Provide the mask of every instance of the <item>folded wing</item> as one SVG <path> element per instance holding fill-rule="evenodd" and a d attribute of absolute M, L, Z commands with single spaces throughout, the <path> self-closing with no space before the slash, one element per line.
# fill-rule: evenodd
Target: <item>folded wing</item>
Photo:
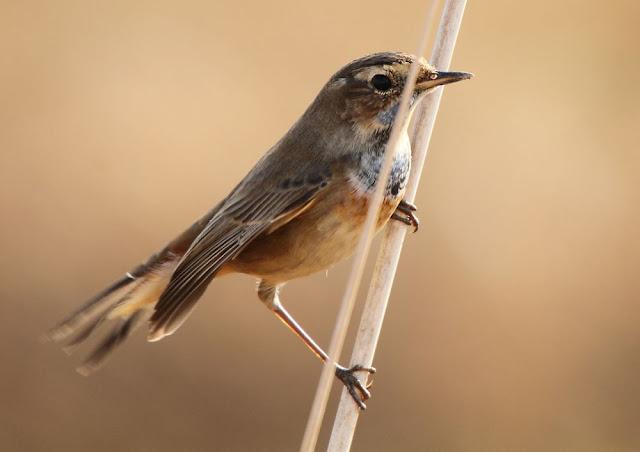
<path fill-rule="evenodd" d="M 224 264 L 235 257 L 258 236 L 275 225 L 280 226 L 294 218 L 308 206 L 322 189 L 329 183 L 330 171 L 314 171 L 298 177 L 294 180 L 286 179 L 277 184 L 271 184 L 271 190 L 238 190 L 230 196 L 222 207 L 193 242 L 178 265 L 167 287 L 160 297 L 150 321 L 149 341 L 154 341 L 171 334 L 184 322 L 209 283 Z"/>

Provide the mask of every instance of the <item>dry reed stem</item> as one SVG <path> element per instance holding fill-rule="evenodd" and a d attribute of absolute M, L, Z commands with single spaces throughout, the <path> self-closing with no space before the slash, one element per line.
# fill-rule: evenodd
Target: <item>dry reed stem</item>
<path fill-rule="evenodd" d="M 377 259 L 353 352 L 351 362 L 369 367 L 372 363 L 389 297 L 406 232 L 406 227 L 396 224 L 388 224 Z M 412 203 L 416 194 L 443 91 L 441 86 L 417 107 L 414 132 L 412 138 L 414 161 L 405 199 Z M 439 70 L 447 70 L 450 64 L 467 0 L 447 0 L 444 7 L 430 62 Z M 358 419 L 359 411 L 345 388 L 342 393 L 329 444 L 328 452 L 349 451 Z"/>
<path fill-rule="evenodd" d="M 377 215 L 383 200 L 384 192 L 390 174 L 393 161 L 399 139 L 406 124 L 406 119 L 409 112 L 409 99 L 415 85 L 419 64 L 416 60 L 411 66 L 402 95 L 396 119 L 392 128 L 385 154 L 385 159 L 381 168 L 362 233 L 355 255 L 352 269 L 337 317 L 328 352 L 329 359 L 323 367 L 300 449 L 304 452 L 313 451 L 316 445 L 330 392 L 335 366 L 341 353 L 355 301 L 362 278 L 364 269 L 375 231 L 375 226 Z M 423 28 L 418 55 L 423 55 L 426 49 L 432 8 L 430 8 Z"/>

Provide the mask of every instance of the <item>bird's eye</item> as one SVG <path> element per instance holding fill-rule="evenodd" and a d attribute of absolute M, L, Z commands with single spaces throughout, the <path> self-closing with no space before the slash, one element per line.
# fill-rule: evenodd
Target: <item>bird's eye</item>
<path fill-rule="evenodd" d="M 392 86 L 392 82 L 388 76 L 381 74 L 376 74 L 371 78 L 371 83 L 374 88 L 379 91 L 385 91 L 389 90 Z"/>

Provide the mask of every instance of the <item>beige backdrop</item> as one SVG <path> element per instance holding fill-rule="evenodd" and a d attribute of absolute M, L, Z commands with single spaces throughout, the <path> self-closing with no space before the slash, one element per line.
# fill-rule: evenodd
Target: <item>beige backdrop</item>
<path fill-rule="evenodd" d="M 0 7 L 0 104 L 1 302 L 0 449 L 10 451 L 296 450 L 300 441 L 320 371 L 318 363 L 257 300 L 252 279 L 238 276 L 213 282 L 192 319 L 171 339 L 150 345 L 137 333 L 100 374 L 86 380 L 72 371 L 82 355 L 67 358 L 55 345 L 38 343 L 39 335 L 79 303 L 151 253 L 221 198 L 287 129 L 334 71 L 355 57 L 379 50 L 414 51 L 426 5 L 422 2 L 352 1 L 295 2 L 184 1 L 4 1 Z M 423 228 L 407 240 L 375 364 L 379 369 L 369 410 L 362 418 L 354 444 L 354 451 L 416 450 L 459 451 L 628 451 L 640 449 L 640 281 L 638 108 L 640 9 L 638 1 L 470 1 L 452 67 L 475 72 L 477 78 L 446 90 L 418 200 Z M 322 344 L 327 344 L 349 266 L 344 263 L 328 273 L 291 283 L 282 295 L 288 307 Z"/>

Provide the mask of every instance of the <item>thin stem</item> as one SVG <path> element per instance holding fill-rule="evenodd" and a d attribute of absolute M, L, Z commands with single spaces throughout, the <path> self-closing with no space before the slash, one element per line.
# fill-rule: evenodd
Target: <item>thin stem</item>
<path fill-rule="evenodd" d="M 301 446 L 300 451 L 309 452 L 314 450 L 317 442 L 330 392 L 334 371 L 333 363 L 338 362 L 347 332 L 349 323 L 373 238 L 379 210 L 383 200 L 384 193 L 389 177 L 399 139 L 407 126 L 407 118 L 409 111 L 409 101 L 414 89 L 420 62 L 416 60 L 412 63 L 402 95 L 399 108 L 391 132 L 385 153 L 385 158 L 375 187 L 374 194 L 370 203 L 362 234 L 356 250 L 352 269 L 337 317 L 328 352 L 329 358 L 323 367 Z M 423 55 L 426 50 L 432 13 L 431 7 L 424 23 L 420 44 L 417 55 Z"/>
<path fill-rule="evenodd" d="M 379 337 L 404 239 L 406 234 L 406 228 L 396 224 L 392 224 L 387 227 L 377 259 L 355 344 L 351 362 L 371 366 Z M 405 199 L 412 203 L 416 195 L 443 90 L 439 88 L 423 101 L 416 112 L 414 135 L 412 139 L 414 155 L 414 162 Z M 430 63 L 440 70 L 447 70 L 450 64 L 467 0 L 446 0 Z M 328 449 L 329 452 L 349 451 L 359 414 L 359 410 L 355 405 L 346 391 L 343 391 L 333 427 Z"/>

